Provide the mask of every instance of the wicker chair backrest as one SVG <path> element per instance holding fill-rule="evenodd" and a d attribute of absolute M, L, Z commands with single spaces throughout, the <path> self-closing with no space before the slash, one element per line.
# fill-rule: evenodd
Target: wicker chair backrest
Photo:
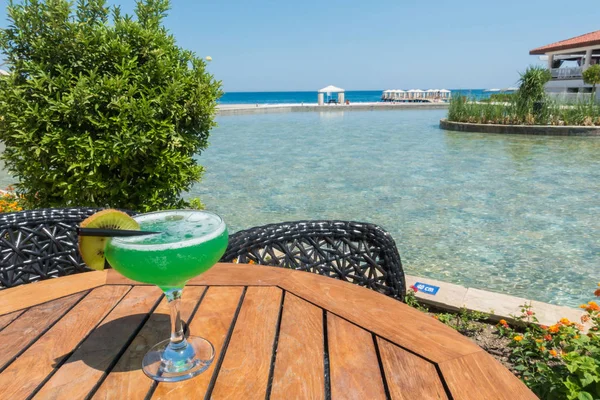
<path fill-rule="evenodd" d="M 405 280 L 400 258 L 396 245 L 391 235 L 375 224 L 343 221 L 298 221 L 266 225 L 238 232 L 230 236 L 229 245 L 222 261 L 227 262 L 254 263 L 262 265 L 283 267 L 312 272 L 357 284 L 371 289 L 402 301 L 405 295 Z"/>
<path fill-rule="evenodd" d="M 56 277 L 89 271 L 83 262 L 79 253 L 77 244 L 78 240 L 75 228 L 80 222 L 101 209 L 95 208 L 63 208 L 59 209 L 44 209 L 0 214 L 0 289 L 7 288 L 23 284 Z"/>

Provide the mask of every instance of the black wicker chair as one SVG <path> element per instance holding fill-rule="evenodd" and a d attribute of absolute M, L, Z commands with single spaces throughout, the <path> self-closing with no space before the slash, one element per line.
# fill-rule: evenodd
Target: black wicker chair
<path fill-rule="evenodd" d="M 400 258 L 396 245 L 391 235 L 377 225 L 365 223 L 340 221 L 300 221 L 266 225 L 238 232 L 230 236 L 228 249 L 220 261 L 246 263 L 253 262 L 262 265 L 277 266 L 312 272 L 361 285 L 402 301 L 405 295 L 405 280 Z"/>
<path fill-rule="evenodd" d="M 77 244 L 78 240 L 75 228 L 80 222 L 101 209 L 95 208 L 66 208 L 64 209 L 44 209 L 0 214 L 0 289 L 51 278 L 83 272 L 91 271 L 83 262 L 79 253 Z"/>

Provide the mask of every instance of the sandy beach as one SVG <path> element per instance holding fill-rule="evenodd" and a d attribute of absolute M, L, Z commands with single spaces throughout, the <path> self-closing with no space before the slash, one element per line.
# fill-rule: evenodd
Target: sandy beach
<path fill-rule="evenodd" d="M 258 114 L 267 113 L 302 112 L 332 112 L 355 111 L 389 110 L 410 109 L 444 109 L 448 108 L 448 103 L 394 103 L 372 102 L 363 102 L 359 103 L 344 104 L 340 105 L 329 104 L 320 106 L 316 103 L 301 103 L 279 104 L 218 104 L 218 115 L 224 115 Z"/>

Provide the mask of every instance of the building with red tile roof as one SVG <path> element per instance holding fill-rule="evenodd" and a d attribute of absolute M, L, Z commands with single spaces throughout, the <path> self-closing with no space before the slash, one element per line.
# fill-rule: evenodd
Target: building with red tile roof
<path fill-rule="evenodd" d="M 532 49 L 529 53 L 531 55 L 540 55 L 542 60 L 547 60 L 548 66 L 552 76 L 552 80 L 546 84 L 546 91 L 550 94 L 555 96 L 573 100 L 585 97 L 585 93 L 591 93 L 592 87 L 583 82 L 582 74 L 585 69 L 594 64 L 600 64 L 600 30 L 592 32 Z M 598 95 L 600 100 L 600 91 Z"/>
<path fill-rule="evenodd" d="M 596 46 L 600 47 L 600 30 L 585 34 L 536 48 L 529 52 L 530 55 L 540 55 L 563 50 L 571 50 L 581 48 L 583 47 Z"/>

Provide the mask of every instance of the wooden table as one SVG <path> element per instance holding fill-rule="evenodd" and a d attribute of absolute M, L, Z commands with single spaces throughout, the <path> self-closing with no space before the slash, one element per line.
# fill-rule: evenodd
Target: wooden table
<path fill-rule="evenodd" d="M 397 301 L 362 287 L 308 273 L 279 268 L 230 264 L 219 264 L 203 275 L 189 282 L 184 292 L 181 309 L 192 333 L 209 339 L 216 348 L 215 362 L 207 371 L 193 379 L 178 383 L 157 383 L 146 377 L 140 369 L 142 357 L 149 347 L 170 335 L 166 302 L 158 288 L 130 281 L 112 270 L 79 274 L 0 291 L 0 399 L 76 399 L 90 397 L 94 399 L 186 399 L 190 398 L 237 399 L 419 399 L 532 399 L 536 398 L 519 380 L 474 343 L 430 317 Z"/>

